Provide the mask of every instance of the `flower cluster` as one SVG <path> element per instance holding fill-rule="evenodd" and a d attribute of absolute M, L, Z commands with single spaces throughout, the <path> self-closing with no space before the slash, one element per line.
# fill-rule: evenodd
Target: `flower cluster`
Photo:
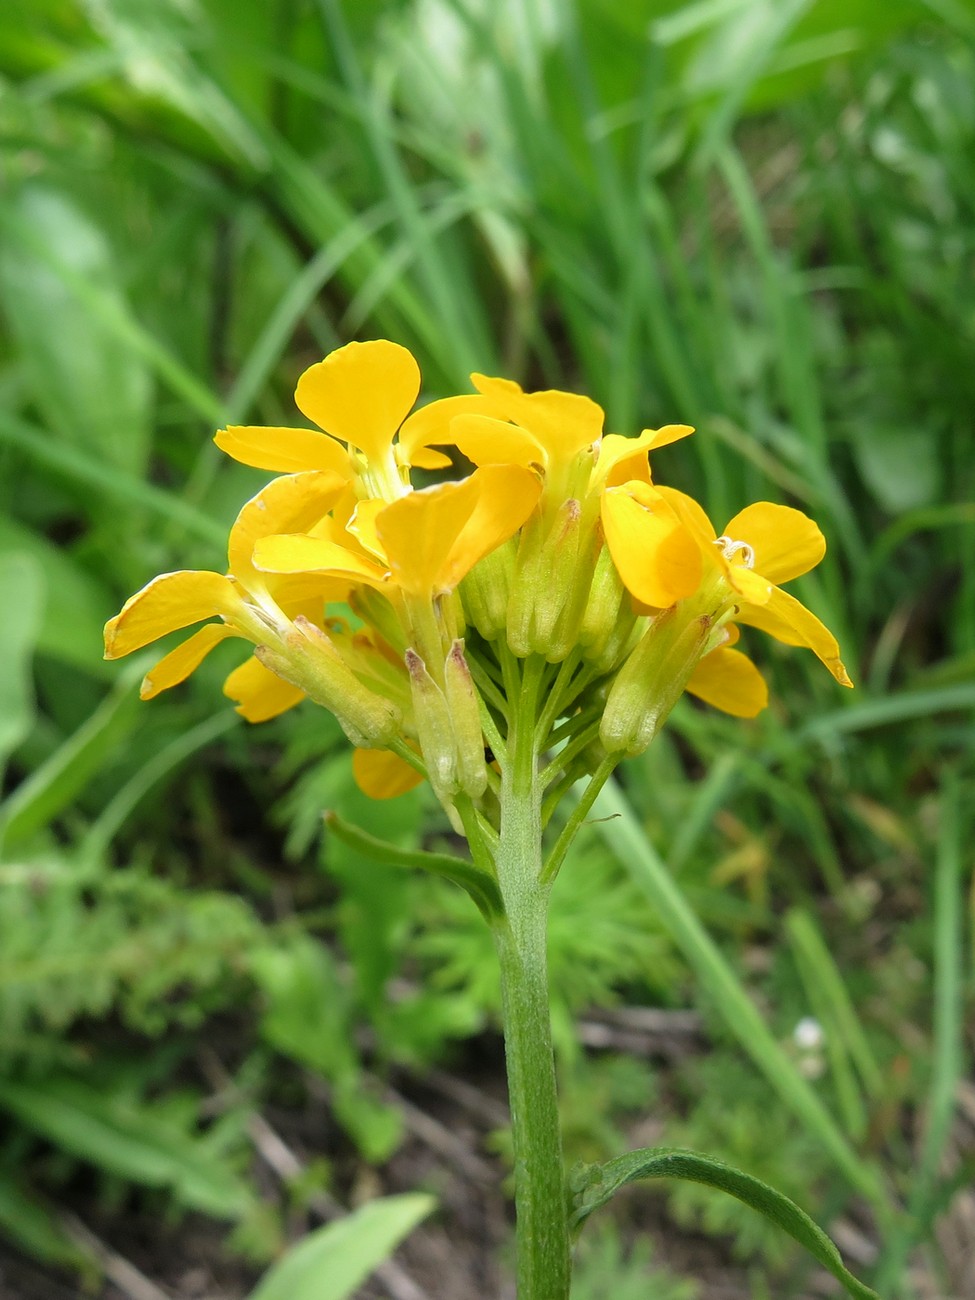
<path fill-rule="evenodd" d="M 537 751 L 559 754 L 560 784 L 647 746 L 683 690 L 739 717 L 755 716 L 767 702 L 765 682 L 736 644 L 741 624 L 756 627 L 789 644 L 810 647 L 842 685 L 850 685 L 834 637 L 812 613 L 779 586 L 817 565 L 826 548 L 820 529 L 798 510 L 763 502 L 745 508 L 719 533 L 693 498 L 652 481 L 648 454 L 693 432 L 675 424 L 633 438 L 603 434 L 603 411 L 586 397 L 557 391 L 526 393 L 512 381 L 473 375 L 476 393 L 440 399 L 414 410 L 421 377 L 413 355 L 393 342 L 375 341 L 344 346 L 300 376 L 295 403 L 318 428 L 229 427 L 215 441 L 233 459 L 278 475 L 242 509 L 229 534 L 228 572 L 182 571 L 160 575 L 132 598 L 106 627 L 106 657 L 126 655 L 177 629 L 204 624 L 149 671 L 141 692 L 146 699 L 186 679 L 220 640 L 235 636 L 253 644 L 253 654 L 226 679 L 224 690 L 251 722 L 271 718 L 308 696 L 333 712 L 356 747 L 355 778 L 374 797 L 394 796 L 426 778 L 450 813 L 460 799 L 477 805 L 489 822 L 524 667 L 534 662 L 544 682 Z M 416 488 L 410 473 L 452 470 L 451 449 L 474 466 L 468 476 Z"/>

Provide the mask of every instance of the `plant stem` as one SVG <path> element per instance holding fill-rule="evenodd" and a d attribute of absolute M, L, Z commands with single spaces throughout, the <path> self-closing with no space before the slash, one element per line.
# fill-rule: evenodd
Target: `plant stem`
<path fill-rule="evenodd" d="M 502 821 L 496 864 L 506 914 L 493 928 L 500 965 L 507 1069 L 514 1145 L 517 1225 L 517 1276 L 519 1300 L 565 1300 L 569 1293 L 570 1268 L 566 1189 L 563 1167 L 546 964 L 546 930 L 549 889 L 541 884 L 541 793 L 533 734 L 538 696 L 545 675 L 540 665 L 528 660 L 525 666 L 508 741 L 508 761 L 502 772 Z"/>

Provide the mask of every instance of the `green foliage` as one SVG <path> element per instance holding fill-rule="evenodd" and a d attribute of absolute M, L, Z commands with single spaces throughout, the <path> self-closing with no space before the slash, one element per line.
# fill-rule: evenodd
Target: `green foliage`
<path fill-rule="evenodd" d="M 670 1269 L 653 1264 L 653 1246 L 648 1239 L 637 1240 L 631 1250 L 627 1251 L 613 1223 L 594 1225 L 581 1240 L 575 1251 L 571 1300 L 646 1300 L 648 1294 L 659 1300 L 697 1300 L 701 1293 L 698 1284 L 690 1279 L 678 1277 Z"/>
<path fill-rule="evenodd" d="M 113 1176 L 148 1187 L 168 1187 L 181 1204 L 221 1218 L 240 1218 L 251 1204 L 252 1190 L 224 1157 L 225 1134 L 216 1126 L 203 1138 L 191 1130 L 199 1099 L 173 1094 L 164 1099 L 145 1100 L 118 1086 L 118 1070 L 114 1071 L 109 1091 L 102 1085 L 65 1074 L 53 1074 L 42 1080 L 0 1081 L 0 1107 L 17 1118 L 23 1125 L 70 1155 L 93 1164 Z"/>
<path fill-rule="evenodd" d="M 692 1097 L 685 1117 L 668 1126 L 668 1138 L 682 1146 L 691 1146 L 747 1171 L 800 1204 L 809 1205 L 819 1200 L 816 1190 L 828 1168 L 819 1145 L 775 1103 L 767 1086 L 737 1057 L 726 1051 L 687 1065 L 682 1082 Z M 742 1258 L 762 1260 L 771 1268 L 780 1272 L 786 1263 L 795 1262 L 795 1251 L 788 1239 L 769 1222 L 732 1197 L 714 1195 L 696 1183 L 682 1181 L 668 1187 L 670 1210 L 680 1225 L 732 1239 L 734 1251 Z"/>
<path fill-rule="evenodd" d="M 327 1225 L 308 1235 L 268 1272 L 251 1295 L 251 1300 L 344 1300 L 395 1248 L 399 1243 L 435 1206 L 433 1198 L 419 1193 L 374 1200 L 336 1223 Z"/>
<path fill-rule="evenodd" d="M 3 626 L 0 656 L 6 668 L 0 682 L 0 776 L 10 752 L 20 744 L 31 729 L 34 713 L 33 685 L 30 670 L 32 656 L 36 643 L 45 595 L 43 577 L 38 564 L 30 555 L 12 553 L 0 559 L 0 605 L 9 612 Z"/>
<path fill-rule="evenodd" d="M 844 1267 L 838 1249 L 809 1216 L 779 1191 L 760 1180 L 711 1157 L 670 1148 L 647 1148 L 615 1158 L 604 1165 L 582 1171 L 576 1182 L 574 1224 L 581 1225 L 594 1210 L 600 1208 L 621 1188 L 631 1182 L 659 1178 L 675 1178 L 700 1184 L 734 1197 L 790 1235 L 840 1281 L 847 1293 L 857 1300 L 877 1300 L 876 1293 L 861 1283 Z"/>
<path fill-rule="evenodd" d="M 251 954 L 250 963 L 266 1004 L 260 1031 L 273 1048 L 313 1069 L 332 1084 L 332 1103 L 338 1120 L 347 1128 L 366 1157 L 379 1162 L 389 1157 L 399 1144 L 402 1130 L 397 1112 L 369 1095 L 353 1040 L 355 1024 L 348 998 L 327 948 L 310 940 L 283 947 L 267 948 Z"/>
<path fill-rule="evenodd" d="M 134 1031 L 155 1036 L 172 1025 L 198 1026 L 211 1011 L 230 1005 L 247 974 L 246 956 L 264 933 L 260 923 L 243 901 L 223 892 L 187 891 L 136 868 L 107 873 L 83 872 L 77 863 L 44 859 L 0 865 L 0 943 L 5 957 L 0 974 L 0 1009 L 5 1057 L 10 1061 L 35 1054 L 45 1034 L 61 1034 L 79 1020 L 116 1014 Z"/>
<path fill-rule="evenodd" d="M 239 660 L 228 645 L 170 700 L 139 705 L 133 671 L 101 662 L 100 626 L 126 595 L 159 570 L 222 566 L 227 522 L 263 476 L 219 458 L 208 439 L 220 422 L 292 423 L 294 376 L 339 340 L 388 334 L 418 353 L 430 397 L 477 369 L 593 393 L 615 432 L 682 419 L 699 433 L 667 452 L 667 477 L 706 499 L 719 525 L 748 499 L 784 500 L 815 513 L 830 540 L 826 562 L 798 593 L 839 632 L 859 689 L 842 700 L 808 654 L 761 645 L 774 705 L 746 726 L 687 705 L 624 780 L 640 822 L 734 974 L 758 959 L 772 1024 L 813 1012 L 827 1030 L 826 1073 L 814 1086 L 846 1148 L 870 1135 L 875 1166 L 911 1208 L 906 1221 L 880 1224 L 886 1286 L 901 1295 L 915 1243 L 933 1251 L 932 1223 L 948 1194 L 939 1179 L 970 985 L 956 849 L 942 847 L 937 924 L 929 894 L 934 822 L 964 844 L 972 784 L 975 645 L 975 459 L 972 455 L 975 59 L 972 4 L 592 1 L 550 6 L 458 0 L 276 6 L 215 0 L 193 6 L 14 0 L 0 39 L 0 397 L 0 750 L 8 764 L 0 816 L 0 1008 L 5 1083 L 80 1102 L 97 1085 L 130 1125 L 160 1098 L 174 1097 L 173 1149 L 203 1159 L 209 1132 L 182 1076 L 217 1015 L 260 1012 L 262 1046 L 244 1048 L 248 1106 L 307 1069 L 327 1079 L 342 1123 L 372 1158 L 393 1146 L 396 1122 L 369 1089 L 391 1060 L 417 1069 L 498 1016 L 493 959 L 480 917 L 457 887 L 377 866 L 329 836 L 315 866 L 322 811 L 332 808 L 405 851 L 451 851 L 422 793 L 371 807 L 352 791 L 346 745 L 329 719 L 307 712 L 247 733 L 219 703 L 220 677 Z M 615 1114 L 575 1129 L 581 1147 L 609 1142 L 647 1072 L 599 1064 L 589 1078 L 571 1026 L 578 1012 L 622 998 L 673 1006 L 715 1001 L 611 849 L 620 828 L 612 822 L 582 839 L 554 889 L 551 966 L 568 1116 L 603 1106 Z M 719 1152 L 806 1203 L 844 1201 L 845 1185 L 810 1147 L 811 1119 L 789 1127 L 766 1090 L 723 1044 L 674 1140 Z M 4 1144 L 0 1221 L 24 1246 L 51 1260 L 75 1258 L 56 1226 L 58 1128 L 41 1135 L 21 1114 Z M 777 1246 L 735 1202 L 682 1189 L 675 1212 L 774 1253 Z M 147 1155 L 143 1194 L 198 1205 L 192 1181 Z M 917 1185 L 903 1118 L 929 1112 Z M 244 1179 L 229 1128 L 226 1177 Z M 365 1062 L 354 1036 L 366 1024 L 376 1042 Z M 962 795 L 941 799 L 946 764 Z M 99 1161 L 75 1136 L 72 1160 Z M 321 1040 L 299 1032 L 308 1013 Z"/>

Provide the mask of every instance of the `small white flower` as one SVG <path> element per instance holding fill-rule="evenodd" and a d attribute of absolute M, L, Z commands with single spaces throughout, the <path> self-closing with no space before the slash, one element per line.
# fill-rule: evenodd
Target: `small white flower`
<path fill-rule="evenodd" d="M 825 1043 L 825 1036 L 822 1026 L 814 1017 L 804 1017 L 797 1022 L 793 1032 L 793 1039 L 796 1046 L 803 1051 L 812 1052 L 821 1050 Z"/>

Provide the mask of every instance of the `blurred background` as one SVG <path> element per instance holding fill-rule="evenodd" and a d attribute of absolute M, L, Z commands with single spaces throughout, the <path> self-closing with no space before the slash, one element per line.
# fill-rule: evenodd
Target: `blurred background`
<path fill-rule="evenodd" d="M 503 1063 L 490 941 L 469 901 L 449 885 L 366 863 L 320 833 L 325 807 L 405 845 L 437 845 L 445 824 L 425 792 L 370 806 L 352 785 L 349 746 L 328 717 L 308 709 L 250 728 L 219 693 L 233 650 L 162 700 L 138 702 L 145 661 L 102 662 L 101 624 L 153 574 L 175 568 L 222 568 L 228 523 L 267 476 L 221 458 L 210 437 L 224 423 L 297 424 L 291 392 L 301 370 L 350 338 L 390 337 L 414 350 L 425 374 L 424 399 L 467 388 L 471 369 L 592 394 L 616 432 L 687 421 L 699 432 L 656 457 L 656 475 L 701 497 L 718 523 L 757 498 L 805 508 L 828 536 L 827 560 L 794 590 L 836 631 L 858 690 L 842 693 L 812 656 L 756 637 L 751 649 L 772 683 L 772 707 L 746 725 L 683 702 L 664 735 L 621 778 L 649 838 L 857 1156 L 883 1183 L 893 1215 L 869 1203 L 748 1058 L 739 1030 L 715 1011 L 603 824 L 590 827 L 558 881 L 552 925 L 552 981 L 569 1160 L 596 1160 L 652 1142 L 705 1149 L 773 1182 L 830 1227 L 854 1270 L 913 1300 L 975 1296 L 975 1088 L 971 1081 L 971 849 L 975 802 L 975 3 L 948 0 L 7 0 L 0 32 L 0 597 L 0 1292 L 6 1300 L 241 1298 L 288 1241 L 376 1195 L 422 1186 L 440 1209 L 360 1296 L 442 1300 L 511 1293 Z M 627 1196 L 586 1231 L 573 1299 L 739 1300 L 835 1294 L 775 1227 L 702 1187 L 662 1185 Z"/>

